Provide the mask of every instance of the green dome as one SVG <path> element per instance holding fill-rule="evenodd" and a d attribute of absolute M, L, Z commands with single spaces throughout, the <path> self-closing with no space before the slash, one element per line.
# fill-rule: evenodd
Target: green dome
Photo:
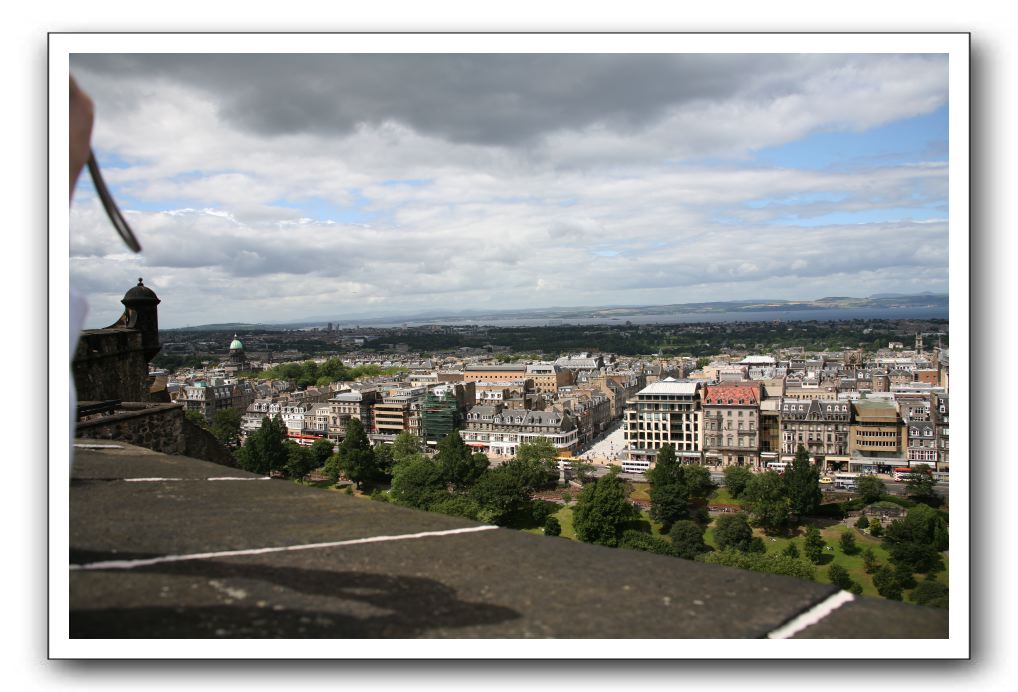
<path fill-rule="evenodd" d="M 229 350 L 233 351 L 234 350 L 243 350 L 244 347 L 241 341 L 237 339 L 236 334 L 234 339 L 229 346 Z"/>

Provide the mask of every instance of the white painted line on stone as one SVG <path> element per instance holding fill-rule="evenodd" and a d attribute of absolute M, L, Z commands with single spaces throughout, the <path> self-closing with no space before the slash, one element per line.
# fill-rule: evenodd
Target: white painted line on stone
<path fill-rule="evenodd" d="M 855 596 L 847 591 L 841 590 L 817 605 L 794 618 L 787 623 L 768 634 L 768 639 L 788 639 L 803 630 L 818 623 L 839 607 L 854 600 Z"/>
<path fill-rule="evenodd" d="M 69 565 L 70 571 L 89 570 L 127 569 L 164 563 L 238 556 L 266 554 L 277 552 L 293 551 L 392 541 L 444 536 L 490 530 L 499 528 L 492 525 L 483 525 L 476 527 L 467 527 L 447 530 L 388 536 L 378 536 L 341 541 L 239 550 L 163 556 L 154 558 L 134 560 L 118 560 Z"/>
<path fill-rule="evenodd" d="M 181 481 L 223 481 L 228 480 L 243 481 L 266 480 L 271 480 L 271 477 L 215 477 L 190 479 L 180 478 L 158 477 L 152 477 L 148 478 L 129 478 L 121 479 L 125 482 L 158 482 Z"/>

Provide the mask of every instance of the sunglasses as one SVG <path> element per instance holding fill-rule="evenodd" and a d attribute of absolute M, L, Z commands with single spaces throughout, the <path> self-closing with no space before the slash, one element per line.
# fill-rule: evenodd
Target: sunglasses
<path fill-rule="evenodd" d="M 113 199 L 102 177 L 93 152 L 90 151 L 87 166 L 95 188 L 109 219 L 121 237 L 130 249 L 136 253 L 141 251 L 141 247 Z"/>

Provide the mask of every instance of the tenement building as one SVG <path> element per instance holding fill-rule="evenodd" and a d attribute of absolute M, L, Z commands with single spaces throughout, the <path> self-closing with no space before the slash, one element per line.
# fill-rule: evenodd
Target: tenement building
<path fill-rule="evenodd" d="M 568 412 L 515 409 L 504 409 L 502 405 L 497 404 L 489 406 L 478 405 L 471 408 L 466 417 L 466 427 L 459 432 L 467 445 L 483 453 L 504 457 L 514 457 L 520 444 L 542 437 L 547 438 L 558 450 L 561 456 L 570 456 L 576 451 L 578 443 L 578 432 L 574 419 Z"/>
<path fill-rule="evenodd" d="M 651 384 L 639 391 L 633 399 L 627 401 L 624 422 L 625 449 L 622 462 L 623 471 L 644 472 L 652 466 L 661 447 L 669 443 L 675 450 L 677 458 L 684 463 L 702 463 L 700 383 L 667 378 Z"/>
<path fill-rule="evenodd" d="M 852 412 L 850 403 L 845 400 L 797 399 L 784 399 L 781 406 L 782 461 L 791 462 L 801 444 L 808 452 L 812 461 L 825 470 L 840 469 L 848 462 L 850 426 Z"/>
<path fill-rule="evenodd" d="M 760 399 L 761 385 L 757 383 L 733 383 L 729 384 L 709 385 L 703 390 L 703 426 L 705 463 L 714 466 L 748 466 L 759 469 L 760 463 Z"/>

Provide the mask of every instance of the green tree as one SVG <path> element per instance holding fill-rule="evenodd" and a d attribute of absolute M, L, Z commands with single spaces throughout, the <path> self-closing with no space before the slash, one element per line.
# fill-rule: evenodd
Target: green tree
<path fill-rule="evenodd" d="M 514 457 L 518 460 L 546 465 L 549 469 L 555 468 L 558 451 L 552 442 L 546 437 L 537 437 L 520 444 Z"/>
<path fill-rule="evenodd" d="M 639 515 L 626 498 L 625 484 L 618 477 L 618 469 L 614 466 L 608 474 L 588 484 L 584 487 L 574 508 L 573 519 L 574 529 L 580 541 L 610 546 L 616 546 L 625 524 Z"/>
<path fill-rule="evenodd" d="M 478 518 L 482 521 L 506 527 L 523 513 L 531 508 L 531 501 L 529 495 L 530 488 L 518 472 L 519 467 L 511 467 L 511 462 L 485 472 L 470 488 L 469 495 L 480 507 Z"/>
<path fill-rule="evenodd" d="M 883 533 L 883 527 L 879 520 L 870 520 L 869 529 L 870 535 L 874 537 L 880 537 Z"/>
<path fill-rule="evenodd" d="M 878 501 L 886 492 L 886 488 L 884 482 L 876 476 L 862 476 L 857 479 L 856 485 L 856 489 L 865 504 L 871 504 Z"/>
<path fill-rule="evenodd" d="M 790 511 L 799 517 L 809 516 L 815 513 L 820 504 L 822 497 L 819 485 L 819 472 L 815 465 L 810 461 L 808 451 L 800 444 L 793 461 L 786 473 L 784 478 Z"/>
<path fill-rule="evenodd" d="M 790 505 L 784 479 L 772 470 L 754 476 L 747 486 L 743 493 L 743 498 L 747 503 L 753 522 L 768 532 L 774 532 L 785 528 L 789 522 Z"/>
<path fill-rule="evenodd" d="M 478 518 L 481 508 L 473 499 L 464 495 L 452 495 L 444 492 L 442 495 L 436 495 L 437 499 L 427 506 L 428 511 L 475 520 Z"/>
<path fill-rule="evenodd" d="M 696 498 L 705 499 L 709 497 L 716 487 L 707 468 L 697 464 L 684 464 L 680 468 L 683 473 L 683 480 L 687 487 L 691 498 Z"/>
<path fill-rule="evenodd" d="M 729 549 L 705 553 L 696 559 L 709 564 L 717 564 L 760 572 L 782 574 L 812 581 L 815 580 L 815 569 L 813 565 L 804 560 L 796 559 L 777 553 L 762 553 L 744 552 L 730 548 Z"/>
<path fill-rule="evenodd" d="M 361 421 L 356 418 L 352 418 L 347 422 L 346 434 L 338 449 L 339 463 L 344 475 L 360 489 L 381 479 L 382 474 Z"/>
<path fill-rule="evenodd" d="M 930 467 L 926 465 L 922 465 L 914 468 L 905 478 L 906 488 L 906 494 L 911 498 L 919 502 L 930 504 L 939 504 L 939 497 L 935 491 L 935 484 Z"/>
<path fill-rule="evenodd" d="M 192 409 L 184 411 L 184 416 L 185 420 L 198 427 L 205 429 L 209 429 L 209 424 L 202 412 L 198 410 Z"/>
<path fill-rule="evenodd" d="M 210 430 L 215 437 L 225 446 L 233 447 L 239 444 L 242 416 L 241 412 L 237 409 L 233 408 L 219 410 L 213 415 Z"/>
<path fill-rule="evenodd" d="M 854 534 L 849 530 L 841 534 L 839 540 L 842 552 L 847 555 L 854 555 L 860 551 L 856 542 Z"/>
<path fill-rule="evenodd" d="M 807 529 L 804 544 L 804 553 L 807 559 L 814 564 L 819 564 L 822 560 L 826 544 L 823 539 L 820 532 L 816 527 L 811 525 Z"/>
<path fill-rule="evenodd" d="M 729 466 L 724 469 L 724 484 L 732 498 L 738 499 L 742 494 L 754 475 L 752 471 L 744 466 L 734 466 Z"/>
<path fill-rule="evenodd" d="M 874 586 L 882 597 L 892 600 L 902 600 L 902 588 L 898 580 L 898 577 L 894 569 L 887 565 L 883 565 L 876 570 L 873 574 L 872 579 Z"/>
<path fill-rule="evenodd" d="M 654 467 L 648 472 L 647 477 L 650 484 L 651 516 L 662 524 L 663 530 L 667 531 L 674 522 L 690 517 L 690 502 L 693 497 L 705 498 L 714 488 L 709 472 L 703 466 L 679 464 L 674 449 L 670 444 L 664 444 L 659 451 Z"/>
<path fill-rule="evenodd" d="M 715 542 L 720 550 L 731 548 L 744 552 L 752 550 L 753 533 L 745 514 L 724 514 L 716 520 L 714 531 Z"/>
<path fill-rule="evenodd" d="M 478 458 L 465 443 L 458 433 L 446 435 L 438 442 L 436 460 L 443 473 L 446 483 L 458 490 L 465 490 L 477 482 L 486 471 L 488 466 L 486 458 Z"/>
<path fill-rule="evenodd" d="M 855 524 L 856 528 L 863 530 L 867 529 L 869 526 L 869 522 L 868 518 L 864 515 L 860 515 Z"/>
<path fill-rule="evenodd" d="M 704 528 L 694 521 L 688 520 L 681 520 L 673 523 L 668 535 L 677 556 L 687 559 L 694 559 L 698 555 L 709 550 L 704 541 Z"/>
<path fill-rule="evenodd" d="M 236 457 L 240 468 L 254 473 L 268 474 L 274 471 L 282 471 L 288 463 L 289 455 L 286 427 L 278 414 L 272 418 L 264 417 L 261 427 L 248 437 L 243 447 L 237 450 Z"/>
<path fill-rule="evenodd" d="M 948 548 L 948 531 L 946 523 L 938 511 L 924 504 L 918 504 L 908 510 L 906 517 L 894 521 L 887 529 L 883 541 L 888 550 L 891 562 L 912 572 L 925 573 L 934 572 L 943 569 L 943 562 L 940 552 Z"/>
<path fill-rule="evenodd" d="M 393 469 L 395 465 L 392 445 L 384 444 L 372 448 L 375 464 L 378 471 L 378 480 L 391 480 Z"/>
<path fill-rule="evenodd" d="M 288 445 L 288 457 L 286 468 L 287 475 L 292 478 L 299 479 L 303 479 L 314 470 L 318 466 L 312 452 L 311 448 L 303 446 L 290 442 Z"/>
<path fill-rule="evenodd" d="M 947 586 L 936 581 L 933 578 L 929 577 L 918 584 L 911 592 L 909 596 L 910 600 L 918 605 L 937 608 L 949 608 L 949 590 Z"/>
<path fill-rule="evenodd" d="M 854 584 L 853 580 L 846 569 L 837 563 L 833 563 L 828 569 L 828 578 L 832 584 L 846 591 L 851 590 Z"/>
<path fill-rule="evenodd" d="M 690 491 L 684 481 L 684 473 L 682 467 L 676 460 L 673 448 L 666 444 L 659 451 L 655 465 L 646 475 L 650 483 L 651 517 L 662 524 L 663 528 L 667 529 L 677 520 L 689 518 Z"/>
<path fill-rule="evenodd" d="M 417 457 L 421 454 L 422 448 L 420 438 L 407 431 L 404 431 L 397 435 L 392 445 L 392 458 L 395 465 Z"/>
<path fill-rule="evenodd" d="M 796 559 L 800 558 L 800 553 L 794 541 L 789 541 L 782 553 L 784 555 L 791 558 Z"/>
<path fill-rule="evenodd" d="M 310 448 L 311 455 L 314 465 L 311 470 L 324 467 L 329 458 L 335 452 L 335 447 L 332 441 L 323 438 L 315 441 Z"/>
<path fill-rule="evenodd" d="M 867 547 L 863 553 L 863 559 L 864 571 L 868 574 L 873 574 L 880 565 L 874 552 L 871 547 Z"/>
<path fill-rule="evenodd" d="M 441 468 L 433 461 L 423 457 L 416 457 L 395 465 L 390 493 L 392 500 L 398 504 L 424 510 L 434 503 L 448 496 L 446 485 Z"/>
<path fill-rule="evenodd" d="M 629 529 L 623 531 L 617 545 L 620 548 L 634 550 L 669 556 L 675 556 L 675 550 L 672 544 L 666 540 L 640 531 Z"/>
<path fill-rule="evenodd" d="M 548 516 L 544 525 L 544 534 L 548 536 L 559 536 L 561 533 L 561 525 L 558 519 L 554 516 Z"/>

